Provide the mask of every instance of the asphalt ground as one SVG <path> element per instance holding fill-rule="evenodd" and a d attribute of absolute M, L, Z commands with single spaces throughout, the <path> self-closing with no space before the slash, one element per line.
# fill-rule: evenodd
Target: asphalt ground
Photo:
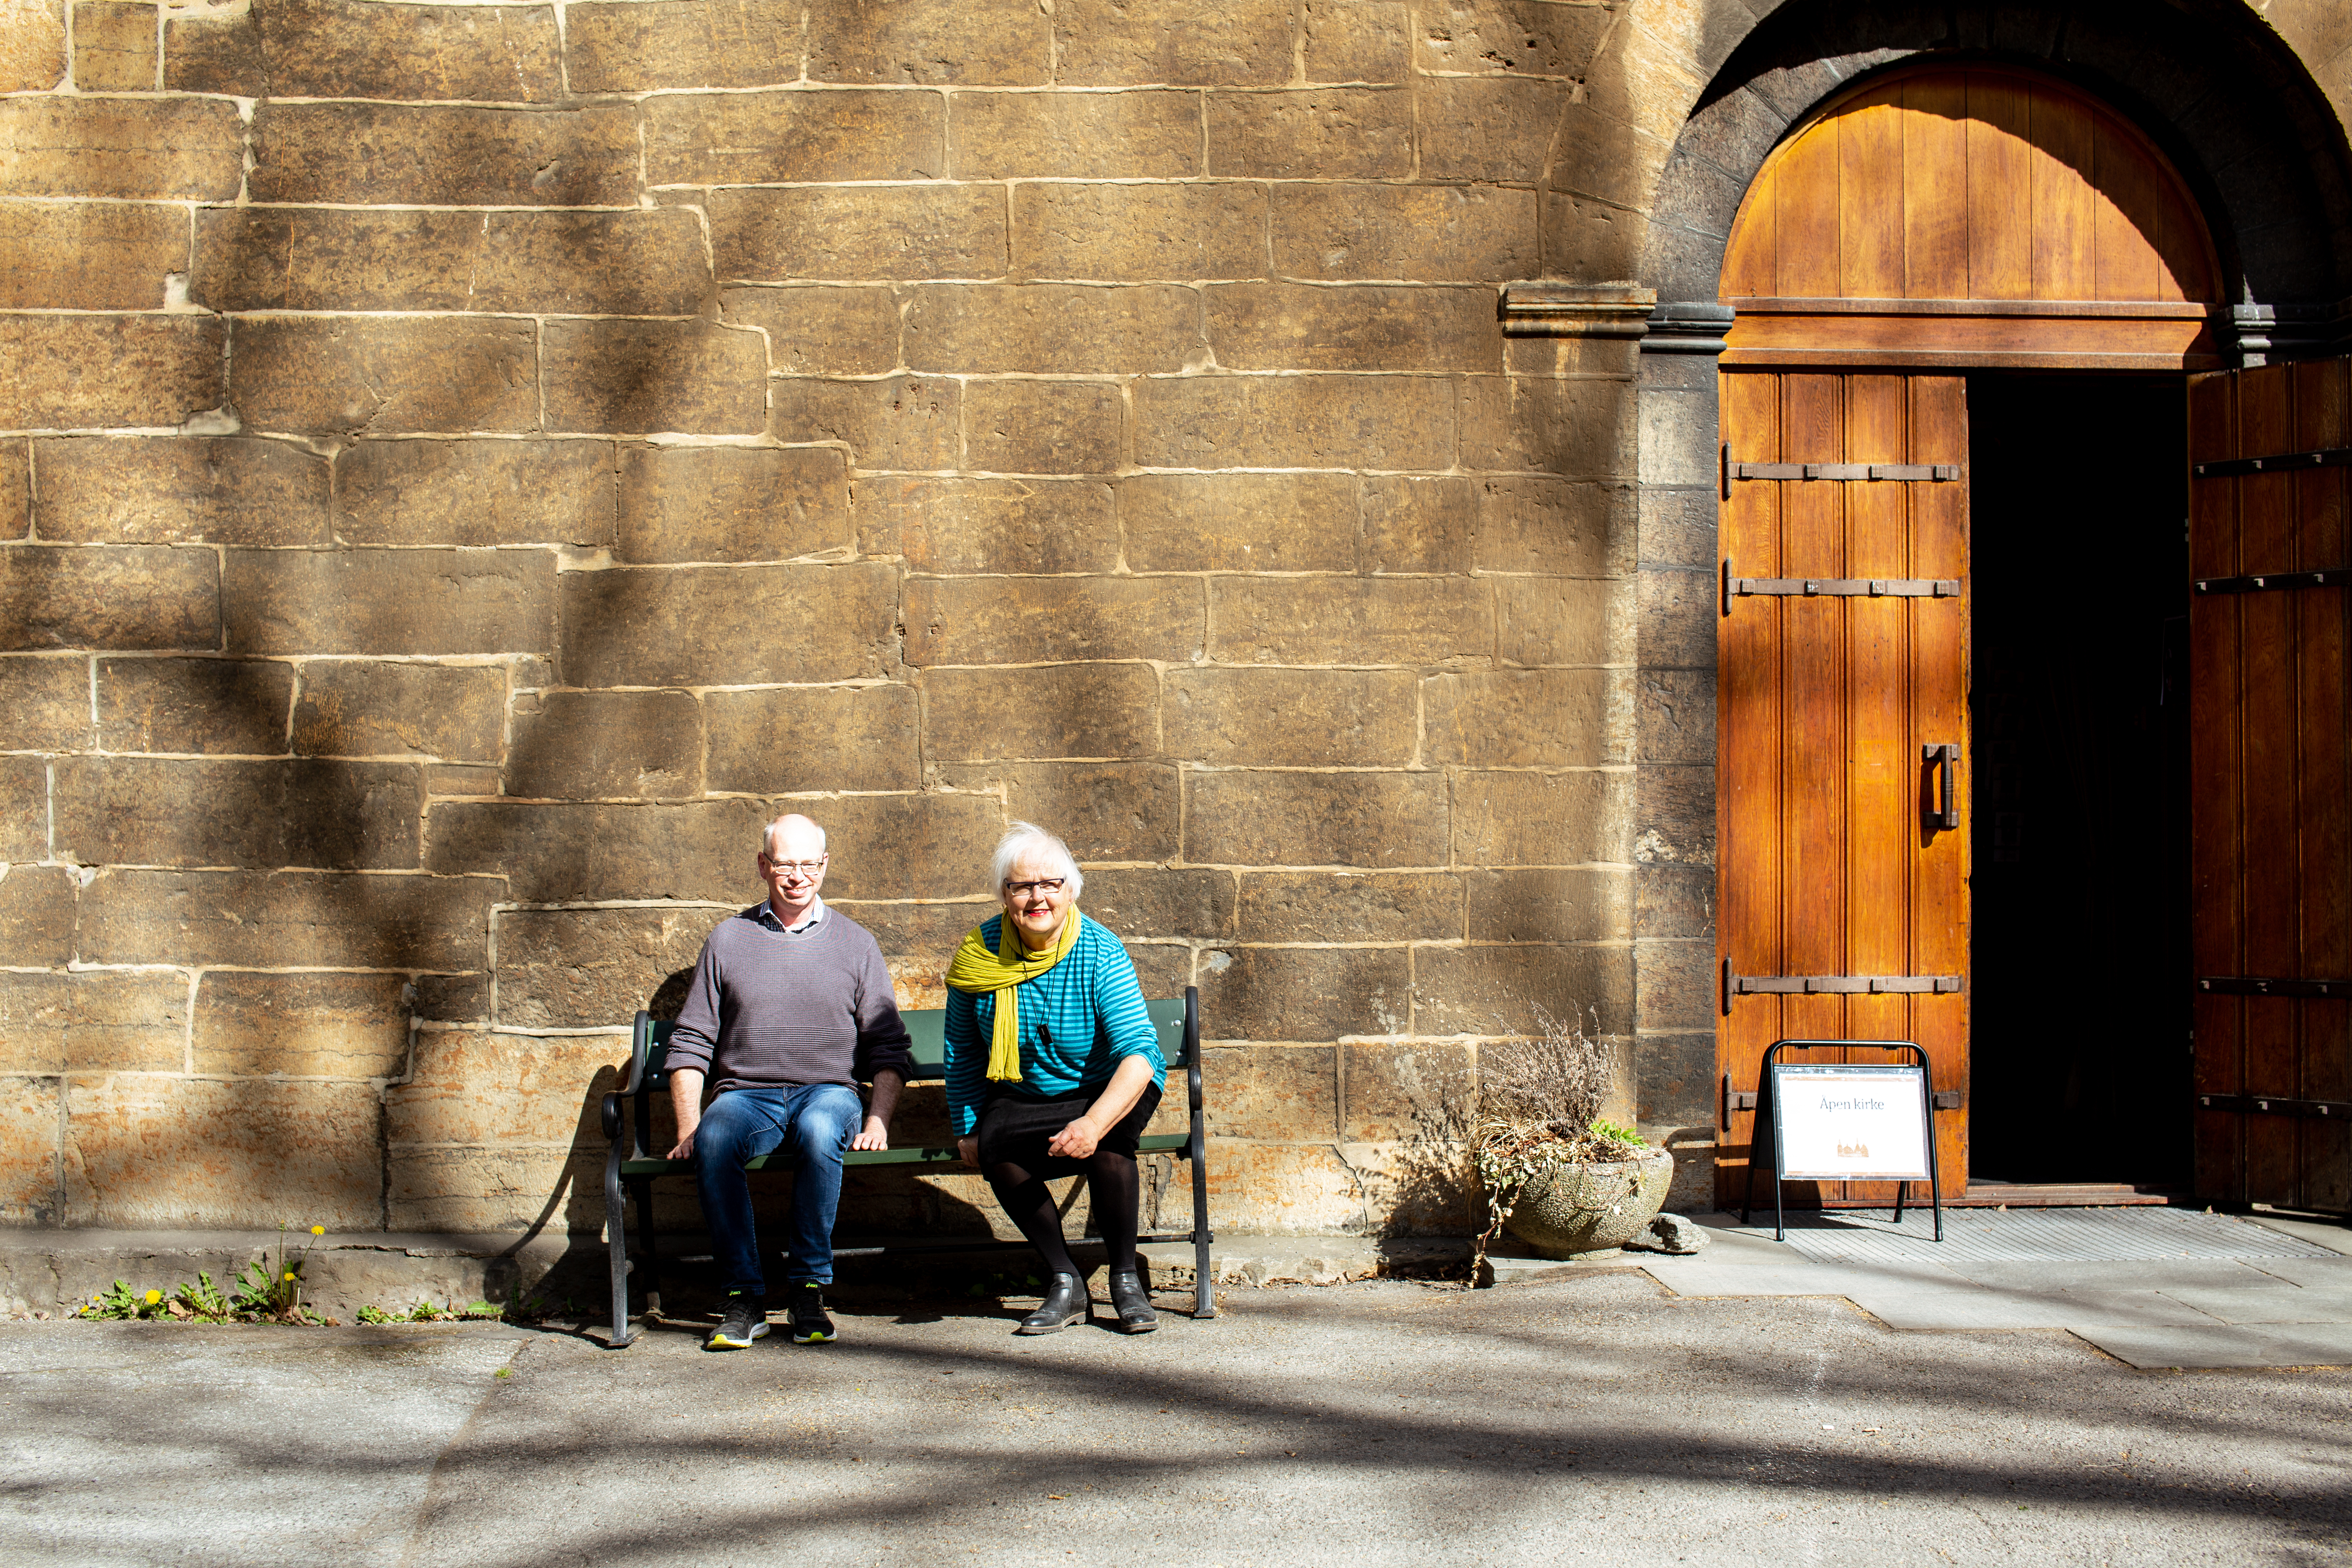
<path fill-rule="evenodd" d="M 858 1299 L 840 1312 L 839 1343 L 704 1353 L 696 1323 L 661 1325 L 617 1353 L 589 1331 L 461 1324 L 327 1330 L 65 1322 L 0 1324 L 0 1560 L 8 1563 L 723 1564 L 1370 1564 L 1437 1561 L 1612 1563 L 2326 1563 L 2352 1555 L 2352 1373 L 2334 1370 L 2138 1371 L 2064 1331 L 1905 1332 L 1837 1297 L 1678 1299 L 1645 1275 L 1622 1271 L 1476 1291 L 1402 1281 L 1229 1291 L 1215 1321 L 1171 1315 L 1146 1338 L 1086 1326 L 1038 1340 L 1011 1336 L 1024 1301 Z"/>

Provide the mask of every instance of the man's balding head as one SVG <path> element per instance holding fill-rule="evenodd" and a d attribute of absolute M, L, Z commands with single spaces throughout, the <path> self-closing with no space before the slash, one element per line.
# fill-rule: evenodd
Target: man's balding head
<path fill-rule="evenodd" d="M 826 837 L 824 829 L 809 817 L 797 814 L 785 814 L 766 824 L 763 827 L 761 843 L 761 852 L 772 860 L 814 860 L 826 853 Z"/>

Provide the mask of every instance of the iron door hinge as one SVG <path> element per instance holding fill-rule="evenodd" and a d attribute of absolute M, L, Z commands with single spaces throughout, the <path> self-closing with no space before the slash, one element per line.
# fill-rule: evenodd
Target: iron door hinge
<path fill-rule="evenodd" d="M 2352 979 L 2309 979 L 2250 976 L 2212 976 L 2198 978 L 2197 990 L 2206 994 L 2304 998 L 2352 999 Z"/>
<path fill-rule="evenodd" d="M 1963 584 L 1958 579 L 1873 578 L 1837 579 L 1822 578 L 1761 578 L 1735 576 L 1730 558 L 1726 557 L 1720 566 L 1722 615 L 1730 615 L 1732 599 L 1739 596 L 1953 598 L 1960 596 Z"/>
<path fill-rule="evenodd" d="M 1962 975 L 1833 975 L 1764 976 L 1738 974 L 1728 958 L 1722 960 L 1721 1007 L 1726 1016 L 1730 1013 L 1734 997 L 1744 994 L 1947 994 L 1959 993 L 1963 987 Z"/>
<path fill-rule="evenodd" d="M 2352 584 L 2352 570 L 2335 568 L 2318 571 L 2282 573 L 2220 578 L 2194 579 L 2194 591 L 2199 594 L 2234 594 L 2317 587 L 2341 587 Z"/>
<path fill-rule="evenodd" d="M 2200 1108 L 2224 1112 L 2336 1119 L 2352 1118 L 2352 1101 L 2319 1100 L 2265 1096 L 2213 1094 L 2198 1096 Z"/>
<path fill-rule="evenodd" d="M 1726 471 L 1732 480 L 1809 480 L 1851 482 L 1947 482 L 1958 480 L 1962 475 L 1961 465 L 1946 464 L 1772 463 L 1732 462 L 1726 458 Z"/>
<path fill-rule="evenodd" d="M 2251 476 L 2256 474 L 2308 469 L 2318 468 L 2352 466 L 2352 447 L 2336 447 L 2258 457 L 2212 460 L 2192 465 L 2192 476 L 2200 479 Z"/>

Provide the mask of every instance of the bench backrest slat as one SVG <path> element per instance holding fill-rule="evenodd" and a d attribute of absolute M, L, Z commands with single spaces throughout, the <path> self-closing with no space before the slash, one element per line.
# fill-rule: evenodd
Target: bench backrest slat
<path fill-rule="evenodd" d="M 944 1076 L 944 1011 L 940 1009 L 901 1010 L 899 1015 L 911 1036 L 913 1082 L 934 1081 Z M 640 1013 L 634 1047 L 645 1057 L 645 1070 L 639 1080 L 643 1092 L 666 1088 L 665 1060 L 674 1021 L 651 1019 Z M 1160 1039 L 1162 1055 L 1170 1068 L 1184 1068 L 1184 1000 L 1147 1000 L 1147 1006 Z"/>

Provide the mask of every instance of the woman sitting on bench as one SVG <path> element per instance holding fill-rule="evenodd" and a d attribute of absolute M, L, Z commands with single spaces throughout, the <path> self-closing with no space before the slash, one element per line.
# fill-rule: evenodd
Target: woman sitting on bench
<path fill-rule="evenodd" d="M 1050 1278 L 1044 1301 L 1015 1331 L 1025 1335 L 1046 1334 L 1089 1317 L 1089 1292 L 1067 1249 L 1046 1178 L 1083 1173 L 1108 1258 L 1111 1302 L 1124 1332 L 1150 1332 L 1158 1321 L 1140 1279 L 1136 1250 L 1139 1206 L 1137 1142 L 1160 1100 L 1166 1068 L 1131 962 L 1116 935 L 1076 909 L 1084 879 L 1064 842 L 1032 824 L 1016 822 L 995 847 L 993 883 L 1004 910 L 967 933 L 950 964 L 944 1023 L 946 1091 L 961 1158 L 984 1173 L 1006 1212 L 1039 1253 Z"/>

